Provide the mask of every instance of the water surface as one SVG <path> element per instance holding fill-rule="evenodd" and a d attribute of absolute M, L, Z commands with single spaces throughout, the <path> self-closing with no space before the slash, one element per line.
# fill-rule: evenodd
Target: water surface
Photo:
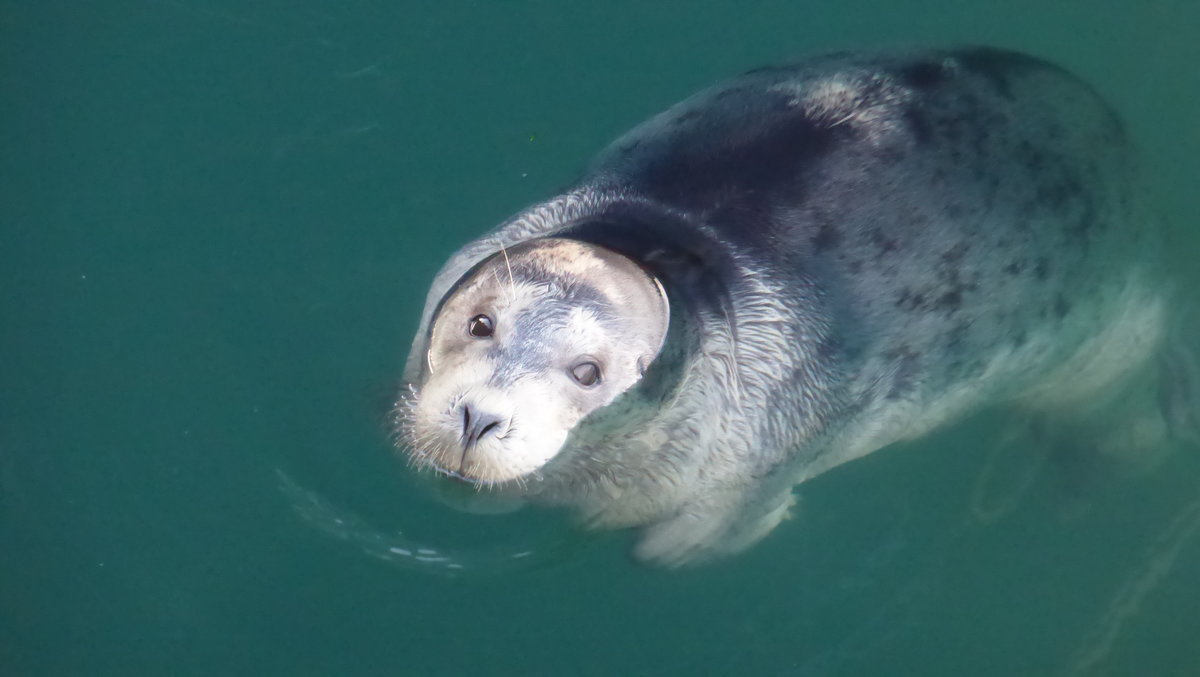
<path fill-rule="evenodd" d="M 554 515 L 465 516 L 446 511 L 414 488 L 390 450 L 383 423 L 430 278 L 451 251 L 514 211 L 569 185 L 588 158 L 618 133 L 703 85 L 775 59 L 827 49 L 902 43 L 979 42 L 1022 49 L 1056 60 L 1091 80 L 1123 112 L 1144 150 L 1185 263 L 1197 251 L 1200 7 L 1192 2 L 730 2 L 658 3 L 452 2 L 446 3 L 190 0 L 31 3 L 0 1 L 0 560 L 0 671 L 8 675 L 741 674 L 820 675 L 1200 674 L 1195 632 L 1200 601 L 1200 457 L 1176 453 L 1151 472 L 1120 481 L 1094 476 L 1085 463 L 1052 463 L 1036 454 L 989 457 L 980 447 L 994 423 L 980 420 L 837 469 L 805 486 L 798 516 L 745 556 L 694 570 L 664 573 L 629 562 L 629 534 L 572 535 Z M 442 552 L 481 545 L 461 563 L 490 575 L 449 577 Z M 528 565 L 506 559 L 536 549 Z"/>

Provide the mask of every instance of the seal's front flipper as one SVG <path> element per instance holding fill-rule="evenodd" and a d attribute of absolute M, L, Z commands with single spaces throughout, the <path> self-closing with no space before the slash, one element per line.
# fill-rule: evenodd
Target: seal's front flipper
<path fill-rule="evenodd" d="M 672 568 L 676 568 L 710 559 L 718 554 L 714 547 L 728 526 L 729 516 L 708 508 L 690 507 L 673 516 L 643 528 L 633 551 L 635 558 L 642 562 Z"/>
<path fill-rule="evenodd" d="M 730 503 L 692 506 L 672 517 L 644 528 L 634 550 L 635 557 L 642 562 L 675 568 L 741 552 L 758 542 L 777 527 L 788 515 L 797 502 L 789 484 L 783 491 L 748 505 L 739 501 L 740 493 L 729 493 Z"/>
<path fill-rule="evenodd" d="M 747 549 L 766 537 L 783 521 L 792 517 L 797 501 L 793 486 L 789 485 L 781 492 L 764 501 L 760 502 L 751 509 L 742 511 L 734 525 L 728 530 L 721 543 L 722 551 L 728 554 L 734 554 Z"/>

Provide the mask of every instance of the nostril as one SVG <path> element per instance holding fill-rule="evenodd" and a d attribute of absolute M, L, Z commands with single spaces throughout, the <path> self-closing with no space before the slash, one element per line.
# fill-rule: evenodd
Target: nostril
<path fill-rule="evenodd" d="M 462 409 L 462 443 L 467 446 L 475 444 L 489 435 L 500 435 L 503 431 L 504 417 L 490 412 L 481 410 L 477 407 L 473 410 L 469 405 L 463 404 Z"/>
<path fill-rule="evenodd" d="M 477 411 L 471 425 L 466 429 L 465 440 L 468 444 L 474 444 L 491 434 L 500 432 L 498 430 L 501 423 L 500 417 L 487 413 Z"/>

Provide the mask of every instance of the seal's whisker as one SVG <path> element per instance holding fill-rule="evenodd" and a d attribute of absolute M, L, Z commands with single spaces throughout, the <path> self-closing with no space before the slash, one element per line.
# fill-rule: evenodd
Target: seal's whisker
<path fill-rule="evenodd" d="M 515 300 L 516 296 L 517 296 L 515 282 L 511 265 L 507 250 L 503 243 L 501 241 L 500 250 L 504 258 L 509 278 L 511 298 Z"/>

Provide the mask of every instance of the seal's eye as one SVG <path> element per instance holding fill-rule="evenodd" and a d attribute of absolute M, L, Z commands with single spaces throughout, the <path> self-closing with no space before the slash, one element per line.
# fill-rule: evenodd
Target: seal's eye
<path fill-rule="evenodd" d="M 572 367 L 570 371 L 572 376 L 576 382 L 585 387 L 589 387 L 597 384 L 600 380 L 600 368 L 598 364 L 589 361 L 580 363 Z"/>
<path fill-rule="evenodd" d="M 479 314 L 469 320 L 468 327 L 468 332 L 472 337 L 483 338 L 490 337 L 494 331 L 494 327 L 492 319 L 488 316 L 484 314 Z"/>

